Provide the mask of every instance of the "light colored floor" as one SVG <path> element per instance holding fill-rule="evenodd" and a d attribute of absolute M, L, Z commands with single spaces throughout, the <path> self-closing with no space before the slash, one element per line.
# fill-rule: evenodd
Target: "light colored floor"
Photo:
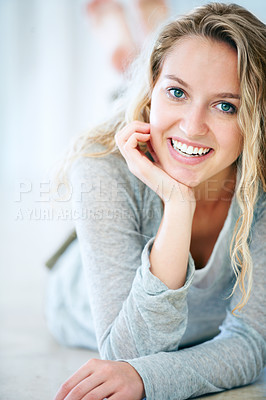
<path fill-rule="evenodd" d="M 0 333 L 0 400 L 52 400 L 58 388 L 62 382 L 91 357 L 98 357 L 98 354 L 81 349 L 74 349 L 64 348 L 57 344 L 48 332 L 43 314 L 44 294 L 47 272 L 43 264 L 46 259 L 64 236 L 64 231 L 68 230 L 69 224 L 56 221 L 14 221 L 18 205 L 14 204 L 2 217 L 2 228 L 0 240 L 2 245 L 2 251 L 0 293 L 1 298 L 0 309 L 1 328 Z M 205 399 L 237 399 L 242 400 L 265 399 L 266 387 L 266 371 L 255 384 L 216 395 L 206 396 Z"/>

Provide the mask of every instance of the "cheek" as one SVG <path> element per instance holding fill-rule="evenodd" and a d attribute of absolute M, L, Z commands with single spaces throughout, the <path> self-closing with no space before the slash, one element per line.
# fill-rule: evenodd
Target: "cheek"
<path fill-rule="evenodd" d="M 167 124 L 167 120 L 169 120 L 170 112 L 171 111 L 168 103 L 166 99 L 165 98 L 165 94 L 160 88 L 155 86 L 154 90 L 153 91 L 151 99 L 150 118 L 150 125 L 157 129 L 164 129 Z"/>
<path fill-rule="evenodd" d="M 150 120 L 151 130 L 153 130 L 161 126 L 162 119 L 160 109 L 161 111 L 160 103 L 157 99 L 153 99 L 151 103 L 150 116 Z"/>
<path fill-rule="evenodd" d="M 229 158 L 234 158 L 236 159 L 238 157 L 242 150 L 243 144 L 243 139 L 239 128 L 237 124 L 236 125 L 232 127 L 225 126 L 219 129 L 220 134 L 218 140 L 220 149 L 224 150 Z"/>
<path fill-rule="evenodd" d="M 163 125 L 163 121 L 161 115 L 159 103 L 158 101 L 153 101 L 151 105 L 150 114 L 150 125 L 151 143 L 156 146 L 156 142 L 158 142 L 162 136 L 163 129 L 164 129 Z"/>
<path fill-rule="evenodd" d="M 232 157 L 236 158 L 235 159 L 239 156 L 242 151 L 243 145 L 243 139 L 241 134 L 239 133 L 241 132 L 237 132 L 233 138 L 232 149 Z"/>
<path fill-rule="evenodd" d="M 165 102 L 158 100 L 157 100 L 152 103 L 150 113 L 150 129 L 151 137 L 157 137 L 158 135 L 162 136 L 168 132 L 175 123 L 175 114 L 171 108 L 165 104 Z"/>

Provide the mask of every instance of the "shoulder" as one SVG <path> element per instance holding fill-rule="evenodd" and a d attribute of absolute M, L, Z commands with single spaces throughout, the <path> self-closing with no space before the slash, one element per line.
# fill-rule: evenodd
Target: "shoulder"
<path fill-rule="evenodd" d="M 85 174 L 92 170 L 98 173 L 102 173 L 102 168 L 104 168 L 104 171 L 115 171 L 116 168 L 123 169 L 126 167 L 126 163 L 122 156 L 118 153 L 114 154 L 111 153 L 106 155 L 102 155 L 100 154 L 106 150 L 104 146 L 98 143 L 94 143 L 86 148 L 83 152 L 74 159 L 70 168 L 69 173 L 69 177 L 72 178 L 76 174 Z M 112 169 L 116 166 L 115 170 Z"/>
<path fill-rule="evenodd" d="M 264 189 L 260 186 L 258 191 L 257 200 L 255 204 L 254 209 L 253 219 L 251 227 L 251 236 L 250 234 L 251 243 L 257 244 L 259 243 L 264 247 L 263 252 L 265 252 L 265 246 L 264 244 L 266 240 L 266 192 L 262 190 Z"/>
<path fill-rule="evenodd" d="M 133 199 L 135 203 L 140 201 L 146 197 L 147 186 L 129 171 L 126 161 L 119 152 L 101 156 L 97 156 L 97 154 L 105 150 L 103 146 L 98 144 L 94 144 L 87 148 L 85 153 L 77 158 L 73 163 L 69 171 L 69 181 L 74 191 L 80 191 L 81 187 L 88 191 L 88 190 L 95 189 L 95 191 L 106 194 L 106 198 L 113 198 L 112 193 L 117 195 L 120 198 L 129 200 L 129 198 Z M 90 154 L 96 154 L 96 157 Z"/>
<path fill-rule="evenodd" d="M 253 219 L 251 229 L 251 234 L 249 235 L 250 245 L 251 250 L 255 255 L 256 253 L 258 260 L 259 258 L 264 265 L 264 260 L 266 256 L 266 249 L 265 245 L 266 237 L 266 194 L 261 187 L 258 193 L 257 201 L 255 205 Z M 263 268 L 263 269 L 265 273 L 265 268 Z"/>
<path fill-rule="evenodd" d="M 265 216 L 266 212 L 266 193 L 263 189 L 261 185 L 260 184 L 258 192 L 257 199 L 254 210 L 254 222 L 258 221 L 262 216 L 264 214 Z"/>
<path fill-rule="evenodd" d="M 83 178 L 89 179 L 93 179 L 99 177 L 103 177 L 115 179 L 122 177 L 128 180 L 134 180 L 134 176 L 130 172 L 128 168 L 125 160 L 120 153 L 112 153 L 105 155 L 100 154 L 106 149 L 101 145 L 96 143 L 86 148 L 84 152 L 75 159 L 72 164 L 69 171 L 69 179 L 72 181 L 79 180 Z"/>

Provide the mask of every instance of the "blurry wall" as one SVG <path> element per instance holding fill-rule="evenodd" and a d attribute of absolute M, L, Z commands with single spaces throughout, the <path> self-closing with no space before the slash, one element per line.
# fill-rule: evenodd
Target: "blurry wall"
<path fill-rule="evenodd" d="M 89 127 L 100 121 L 108 112 L 110 95 L 121 81 L 117 73 L 110 68 L 109 63 L 93 37 L 88 17 L 85 10 L 86 0 L 0 0 L 0 141 L 0 175 L 2 191 L 0 202 L 2 215 L 7 216 L 9 207 L 13 208 L 10 216 L 14 221 L 19 206 L 30 197 L 25 195 L 19 205 L 15 201 L 20 183 L 26 180 L 32 183 L 42 180 L 46 172 L 61 155 L 71 138 L 86 131 Z M 266 0 L 243 0 L 235 2 L 246 7 L 265 21 L 266 17 Z M 188 1 L 169 0 L 172 14 L 184 13 L 193 7 L 205 3 L 205 1 Z M 32 194 L 31 202 L 36 202 Z M 126 3 L 130 0 L 122 0 Z"/>
<path fill-rule="evenodd" d="M 1 143 L 0 149 L 1 155 L 1 179 L 8 186 L 12 186 L 14 179 L 36 176 L 50 166 L 73 136 L 83 132 L 102 118 L 108 107 L 109 95 L 119 82 L 119 77 L 108 67 L 108 63 L 98 45 L 92 38 L 84 0 L 0 0 L 0 92 L 1 116 L 0 121 Z M 265 21 L 266 11 L 266 2 L 262 0 L 244 0 L 235 2 L 247 7 Z M 174 14 L 185 12 L 195 6 L 206 2 L 203 1 L 187 1 L 171 0 L 169 3 Z"/>
<path fill-rule="evenodd" d="M 107 95 L 112 85 L 116 85 L 116 76 L 109 77 L 110 69 L 106 67 L 106 63 L 101 52 L 97 51 L 97 45 L 91 39 L 88 19 L 85 13 L 84 4 L 78 0 L 0 0 L 0 86 L 1 116 L 0 121 L 1 143 L 1 177 L 9 187 L 16 178 L 35 177 L 52 163 L 72 136 L 85 130 L 92 124 L 99 120 L 107 102 Z"/>

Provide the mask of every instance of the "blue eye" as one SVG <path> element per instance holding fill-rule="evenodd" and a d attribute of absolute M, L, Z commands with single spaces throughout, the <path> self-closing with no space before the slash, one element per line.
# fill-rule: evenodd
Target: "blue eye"
<path fill-rule="evenodd" d="M 225 113 L 230 114 L 235 114 L 236 112 L 236 107 L 231 104 L 226 102 L 222 102 L 217 105 L 217 107 L 220 107 L 219 110 Z"/>
<path fill-rule="evenodd" d="M 174 98 L 179 99 L 184 98 L 185 94 L 181 89 L 176 88 L 172 88 L 168 90 L 169 92 Z"/>

